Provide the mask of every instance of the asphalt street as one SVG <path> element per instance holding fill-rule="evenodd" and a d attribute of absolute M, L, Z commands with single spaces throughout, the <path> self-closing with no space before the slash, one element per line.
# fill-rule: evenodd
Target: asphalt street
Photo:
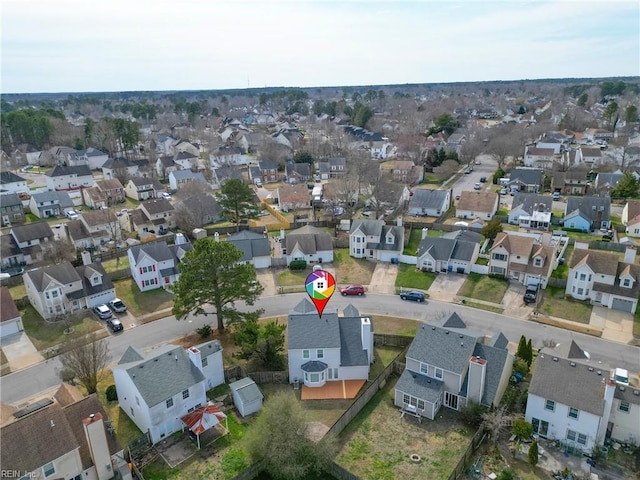
<path fill-rule="evenodd" d="M 341 310 L 351 302 L 364 315 L 383 315 L 414 319 L 426 322 L 436 322 L 451 312 L 457 312 L 469 327 L 480 334 L 487 335 L 502 331 L 511 342 L 517 343 L 521 335 L 531 338 L 534 348 L 542 347 L 545 340 L 563 344 L 575 340 L 582 348 L 589 352 L 593 363 L 626 368 L 637 372 L 640 361 L 640 348 L 618 344 L 595 337 L 523 320 L 519 320 L 489 312 L 464 306 L 430 300 L 424 303 L 404 302 L 394 295 L 369 294 L 363 297 L 348 297 L 334 296 L 326 307 L 326 311 Z M 171 316 L 146 324 L 107 338 L 113 363 L 117 362 L 128 346 L 145 349 L 166 343 L 191 333 L 206 323 L 215 323 L 215 316 L 200 316 L 179 321 Z M 59 361 L 55 358 L 0 378 L 0 399 L 1 403 L 18 404 L 42 391 L 55 387 L 60 383 L 58 372 L 60 368 Z M 286 315 L 298 302 L 305 298 L 306 294 L 289 294 L 262 298 L 250 309 L 263 308 L 266 316 Z"/>

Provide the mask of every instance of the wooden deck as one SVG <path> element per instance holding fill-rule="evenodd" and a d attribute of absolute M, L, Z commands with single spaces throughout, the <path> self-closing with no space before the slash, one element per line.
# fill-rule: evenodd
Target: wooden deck
<path fill-rule="evenodd" d="M 308 387 L 302 384 L 301 395 L 301 400 L 307 400 L 336 399 L 350 399 L 355 398 L 362 387 L 365 383 L 365 380 L 342 380 L 327 382 L 323 387 Z"/>

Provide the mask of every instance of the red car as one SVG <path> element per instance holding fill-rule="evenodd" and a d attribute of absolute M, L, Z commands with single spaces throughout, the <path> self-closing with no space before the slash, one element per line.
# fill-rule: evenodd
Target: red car
<path fill-rule="evenodd" d="M 348 285 L 350 286 L 343 287 L 340 291 L 343 296 L 352 295 L 356 295 L 360 296 L 366 293 L 363 286 L 361 285 Z"/>

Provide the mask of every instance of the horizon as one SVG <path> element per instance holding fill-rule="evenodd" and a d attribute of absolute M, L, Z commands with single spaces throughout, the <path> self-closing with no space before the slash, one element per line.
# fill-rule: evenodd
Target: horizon
<path fill-rule="evenodd" d="M 179 4 L 163 1 L 88 3 L 77 0 L 50 3 L 43 0 L 7 0 L 2 5 L 1 94 L 41 94 L 241 90 L 272 88 L 350 88 L 380 86 L 634 77 L 640 75 L 640 3 L 628 0 L 579 2 L 568 0 L 531 2 L 431 1 L 359 1 L 291 0 L 216 2 L 187 1 Z"/>

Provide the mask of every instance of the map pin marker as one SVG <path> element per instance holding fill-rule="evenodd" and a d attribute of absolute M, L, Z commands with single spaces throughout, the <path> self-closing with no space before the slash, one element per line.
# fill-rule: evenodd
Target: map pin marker
<path fill-rule="evenodd" d="M 324 309 L 331 296 L 332 296 L 335 290 L 335 280 L 332 274 L 323 270 L 317 270 L 308 275 L 305 282 L 305 287 L 306 291 L 317 310 L 320 317 L 321 317 Z"/>

